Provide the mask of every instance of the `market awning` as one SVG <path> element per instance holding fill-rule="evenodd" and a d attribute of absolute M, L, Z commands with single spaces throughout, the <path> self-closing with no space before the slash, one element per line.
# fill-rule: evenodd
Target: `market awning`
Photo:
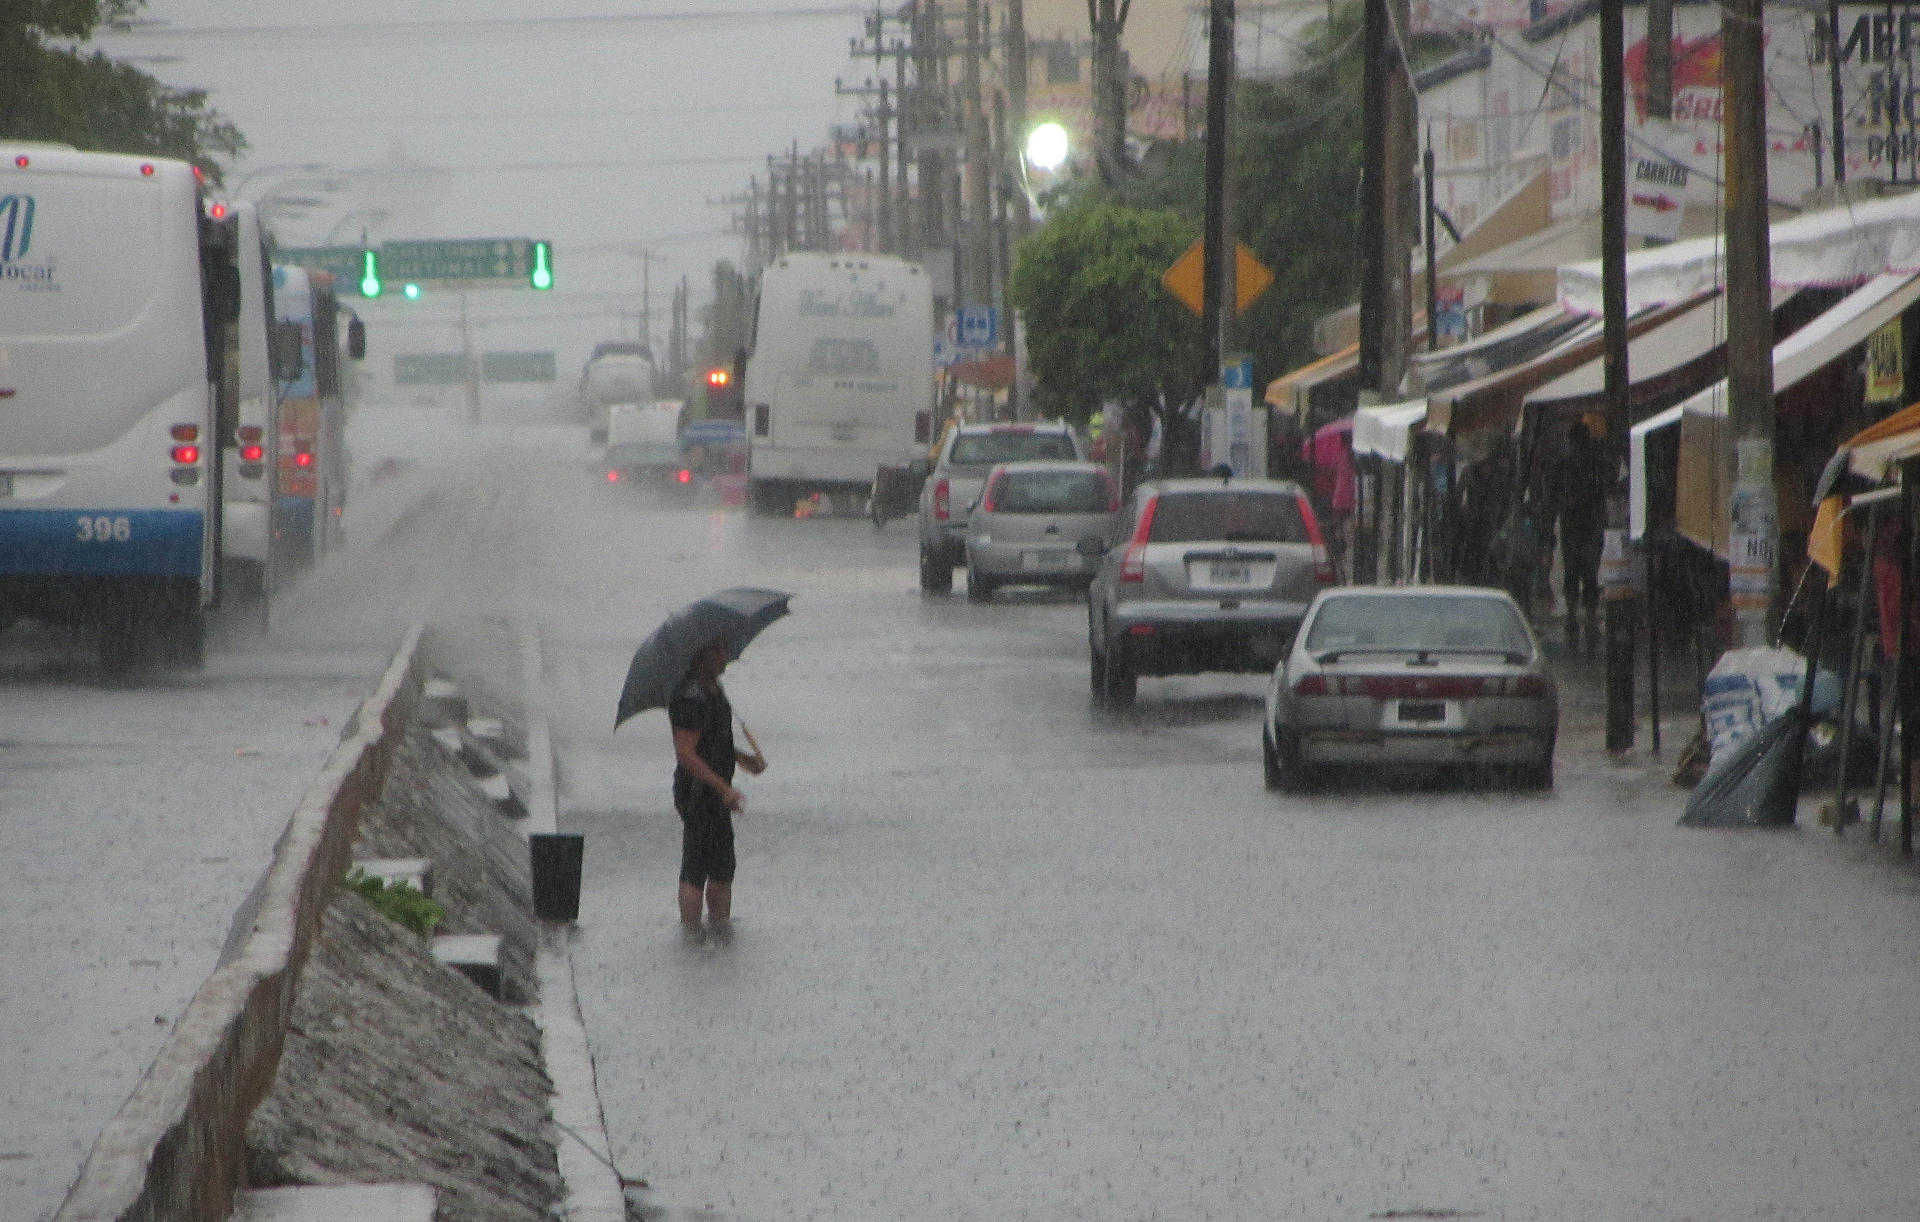
<path fill-rule="evenodd" d="M 1628 350 L 1628 369 L 1633 400 L 1679 389 L 1671 384 L 1691 376 L 1695 385 L 1713 372 L 1726 338 L 1726 319 L 1722 295 L 1715 291 L 1696 300 L 1670 320 L 1631 339 Z M 1605 386 L 1604 355 L 1530 392 L 1523 401 L 1530 407 L 1551 407 L 1584 411 L 1604 408 Z"/>
<path fill-rule="evenodd" d="M 1395 463 L 1405 462 L 1410 449 L 1412 429 L 1426 419 L 1429 404 L 1424 399 L 1401 403 L 1373 405 L 1359 408 L 1353 418 L 1353 450 L 1355 454 L 1371 454 Z"/>
<path fill-rule="evenodd" d="M 1458 443 L 1473 436 L 1511 427 L 1522 411 L 1524 398 L 1532 391 L 1600 356 L 1603 339 L 1601 321 L 1591 318 L 1545 352 L 1511 368 L 1429 396 L 1429 430 L 1448 432 Z M 1696 304 L 1690 303 L 1648 312 L 1628 323 L 1629 341 Z"/>
<path fill-rule="evenodd" d="M 1727 417 L 1727 383 L 1724 378 L 1683 402 L 1678 479 L 1677 527 L 1688 539 L 1724 558 L 1727 554 L 1729 501 L 1733 478 L 1733 437 Z M 1843 356 L 1920 298 L 1920 275 L 1888 273 L 1873 278 L 1811 322 L 1773 347 L 1773 384 L 1776 397 Z"/>
<path fill-rule="evenodd" d="M 1896 465 L 1920 454 L 1920 403 L 1899 411 L 1864 430 L 1848 441 L 1843 448 L 1848 451 L 1848 467 L 1855 474 L 1877 482 L 1890 482 Z"/>
<path fill-rule="evenodd" d="M 1920 274 L 1920 192 L 1869 200 L 1802 214 L 1770 225 L 1770 271 L 1774 286 L 1843 286 L 1885 273 Z M 1626 258 L 1628 312 L 1691 298 L 1722 286 L 1724 274 L 1724 237 L 1714 234 L 1629 253 Z M 1558 298 L 1568 308 L 1595 315 L 1602 311 L 1602 270 L 1598 258 L 1561 267 L 1558 278 Z"/>
<path fill-rule="evenodd" d="M 1262 400 L 1280 411 L 1300 415 L 1306 406 L 1306 394 L 1314 385 L 1343 375 L 1358 367 L 1359 345 L 1355 343 L 1273 380 L 1268 384 Z"/>
<path fill-rule="evenodd" d="M 1431 393 L 1480 378 L 1534 356 L 1589 320 L 1586 316 L 1552 305 L 1537 308 L 1463 343 L 1431 352 L 1416 353 L 1409 362 L 1412 385 Z"/>

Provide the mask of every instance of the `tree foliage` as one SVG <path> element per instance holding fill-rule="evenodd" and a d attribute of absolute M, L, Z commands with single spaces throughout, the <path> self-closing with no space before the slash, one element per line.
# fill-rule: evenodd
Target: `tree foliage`
<path fill-rule="evenodd" d="M 140 6 L 140 0 L 0 0 L 0 138 L 55 141 L 83 149 L 173 157 L 196 163 L 217 182 L 223 160 L 231 162 L 247 145 L 236 126 L 208 106 L 205 91 L 172 88 L 134 67 L 97 52 L 85 53 L 59 43 L 87 38 L 100 23 L 129 15 Z"/>
<path fill-rule="evenodd" d="M 704 334 L 700 346 L 703 363 L 711 365 L 731 365 L 737 352 L 746 347 L 751 323 L 749 299 L 745 279 L 732 262 L 723 260 L 714 264 L 712 271 L 713 302 L 703 310 Z"/>
<path fill-rule="evenodd" d="M 1008 287 L 1009 299 L 1025 318 L 1029 366 L 1035 378 L 1037 404 L 1043 412 L 1083 423 L 1107 400 L 1118 400 L 1132 410 L 1164 410 L 1190 399 L 1200 384 L 1201 347 L 1199 321 L 1160 284 L 1161 276 L 1195 239 L 1198 230 L 1173 211 L 1140 209 L 1101 199 L 1060 207 L 1020 246 Z"/>

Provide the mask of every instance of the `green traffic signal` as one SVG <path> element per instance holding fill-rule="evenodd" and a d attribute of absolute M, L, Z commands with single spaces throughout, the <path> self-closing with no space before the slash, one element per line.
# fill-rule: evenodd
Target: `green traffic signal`
<path fill-rule="evenodd" d="M 378 266 L 379 252 L 372 249 L 363 249 L 361 253 L 361 277 L 359 287 L 362 296 L 370 299 L 379 297 L 382 293 L 383 289 Z"/>
<path fill-rule="evenodd" d="M 550 290 L 553 286 L 554 280 L 551 261 L 551 244 L 547 241 L 534 241 L 531 247 L 531 264 L 529 272 L 529 282 L 535 290 Z"/>
<path fill-rule="evenodd" d="M 403 295 L 409 300 L 418 300 L 421 295 L 422 291 L 418 284 L 409 282 L 404 285 L 403 290 Z"/>

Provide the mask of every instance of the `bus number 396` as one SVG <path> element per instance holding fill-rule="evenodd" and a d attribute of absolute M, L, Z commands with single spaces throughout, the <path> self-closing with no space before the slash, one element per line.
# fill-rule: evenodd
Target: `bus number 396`
<path fill-rule="evenodd" d="M 92 516 L 77 519 L 77 540 L 81 542 L 128 542 L 131 536 L 131 524 L 127 517 Z"/>

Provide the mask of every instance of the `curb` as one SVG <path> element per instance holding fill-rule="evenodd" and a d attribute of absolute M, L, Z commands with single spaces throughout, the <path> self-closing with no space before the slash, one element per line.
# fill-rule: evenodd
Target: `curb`
<path fill-rule="evenodd" d="M 420 646 L 426 627 L 416 624 L 405 636 L 376 688 L 350 719 L 335 749 L 283 831 L 265 875 L 242 907 L 228 954 L 195 994 L 169 1038 L 127 1100 L 99 1135 L 53 1222 L 222 1222 L 230 1216 L 245 1172 L 245 1133 L 248 1117 L 273 1083 L 301 970 L 309 957 L 326 905 L 350 865 L 362 807 L 377 797 L 420 692 Z"/>
<path fill-rule="evenodd" d="M 559 1170 L 567 1191 L 561 1216 L 574 1222 L 627 1222 L 625 1189 L 607 1137 L 589 1041 L 579 1007 L 569 945 L 573 930 L 571 923 L 546 921 L 536 962 L 540 994 L 534 1017 L 542 1033 L 542 1055 L 553 1086 L 552 1113 Z M 525 833 L 551 833 L 557 830 L 557 803 L 550 729 L 541 696 L 543 665 L 538 629 L 529 619 L 518 624 L 522 685 L 522 710 L 526 721 L 530 786 Z"/>

